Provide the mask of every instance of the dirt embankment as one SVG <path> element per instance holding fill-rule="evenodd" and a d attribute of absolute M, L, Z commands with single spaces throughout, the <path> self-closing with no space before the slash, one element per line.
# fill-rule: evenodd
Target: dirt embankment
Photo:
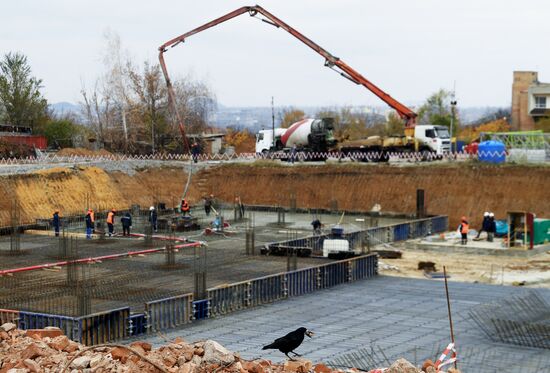
<path fill-rule="evenodd" d="M 0 226 L 11 225 L 11 213 L 14 201 L 18 203 L 22 223 L 32 223 L 37 218 L 44 218 L 51 217 L 53 210 L 59 208 L 62 215 L 83 214 L 88 206 L 98 211 L 104 211 L 111 208 L 122 209 L 128 208 L 135 204 L 145 207 L 157 202 L 164 202 L 169 207 L 176 204 L 180 197 L 187 178 L 186 174 L 180 169 L 172 168 L 150 168 L 136 171 L 133 175 L 121 172 L 109 172 L 97 167 L 78 167 L 74 168 L 56 168 L 23 175 L 0 176 Z M 195 188 L 191 185 L 190 196 L 199 195 Z"/>
<path fill-rule="evenodd" d="M 424 189 L 428 214 L 449 214 L 451 227 L 458 226 L 460 217 L 466 215 L 475 228 L 479 225 L 484 211 L 493 211 L 498 219 L 505 218 L 506 211 L 531 211 L 542 217 L 550 217 L 550 167 L 465 165 L 434 165 L 401 167 L 381 165 L 331 165 L 319 166 L 297 165 L 292 166 L 246 165 L 231 164 L 209 170 L 206 176 L 210 189 L 216 196 L 229 201 L 236 195 L 240 195 L 244 203 L 289 206 L 291 195 L 295 195 L 298 207 L 319 207 L 330 208 L 332 199 L 337 201 L 339 209 L 370 210 L 374 204 L 379 203 L 384 211 L 416 212 L 416 189 Z"/>
<path fill-rule="evenodd" d="M 498 218 L 504 218 L 507 211 L 531 211 L 542 217 L 550 217 L 550 167 L 448 165 L 409 166 L 403 167 L 358 164 L 313 166 L 305 165 L 283 166 L 261 162 L 253 164 L 228 164 L 194 173 L 188 195 L 191 203 L 200 203 L 201 194 L 212 193 L 222 200 L 231 201 L 238 195 L 245 204 L 259 204 L 289 206 L 293 194 L 298 207 L 315 208 L 330 208 L 335 200 L 339 209 L 370 210 L 374 204 L 381 204 L 383 210 L 413 213 L 416 209 L 416 189 L 425 189 L 426 203 L 429 214 L 447 214 L 451 217 L 450 226 L 457 226 L 461 215 L 467 215 L 474 227 L 478 227 L 483 211 L 493 211 Z M 121 172 L 109 172 L 97 167 L 51 168 L 29 174 L 0 177 L 0 226 L 9 225 L 13 202 L 16 198 L 20 206 L 21 221 L 25 223 L 34 222 L 34 219 L 50 217 L 54 209 L 59 208 L 63 215 L 83 213 L 88 206 L 100 210 L 129 208 L 133 204 L 148 206 L 156 202 L 165 202 L 169 207 L 177 205 L 187 179 L 185 172 L 180 168 L 163 167 L 139 169 L 132 174 Z"/>

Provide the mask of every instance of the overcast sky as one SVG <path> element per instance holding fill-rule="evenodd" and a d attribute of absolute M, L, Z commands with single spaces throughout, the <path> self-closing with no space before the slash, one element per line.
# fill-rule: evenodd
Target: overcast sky
<path fill-rule="evenodd" d="M 517 70 L 537 70 L 541 81 L 550 81 L 550 0 L 377 0 L 263 0 L 259 4 L 340 58 L 395 98 L 406 104 L 418 103 L 440 88 L 452 89 L 455 81 L 459 106 L 505 106 L 511 103 L 512 71 Z M 180 0 L 174 1 L 116 0 L 47 0 L 3 0 L 0 13 L 0 53 L 19 51 L 27 55 L 35 75 L 44 80 L 44 92 L 50 102 L 80 102 L 81 81 L 90 86 L 103 70 L 101 56 L 104 45 L 103 34 L 109 29 L 119 34 L 124 46 L 138 63 L 147 60 L 157 62 L 157 46 L 174 37 L 241 6 L 255 4 L 236 0 Z M 380 105 L 378 98 L 324 67 L 322 58 L 282 30 L 269 26 L 245 14 L 222 25 L 192 37 L 166 54 L 169 71 L 174 76 L 191 75 L 206 80 L 221 104 L 233 106 L 269 106 L 272 95 L 278 105 Z"/>

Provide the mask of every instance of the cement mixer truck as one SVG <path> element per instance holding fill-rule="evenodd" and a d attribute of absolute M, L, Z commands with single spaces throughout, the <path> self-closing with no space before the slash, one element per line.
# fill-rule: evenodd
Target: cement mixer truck
<path fill-rule="evenodd" d="M 294 146 L 300 158 L 313 159 L 320 160 L 326 158 L 326 152 L 336 145 L 336 141 L 333 136 L 333 132 L 334 126 L 332 118 L 314 119 L 303 119 L 293 124 L 287 128 L 275 128 L 275 130 L 260 130 L 256 136 L 256 153 L 283 159 L 287 158 L 291 153 Z"/>

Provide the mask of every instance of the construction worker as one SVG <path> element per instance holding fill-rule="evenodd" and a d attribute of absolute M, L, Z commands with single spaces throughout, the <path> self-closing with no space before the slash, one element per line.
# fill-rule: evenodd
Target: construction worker
<path fill-rule="evenodd" d="M 199 155 L 200 155 L 200 149 L 199 145 L 195 140 L 191 146 L 192 157 L 195 164 L 196 163 L 197 163 Z"/>
<path fill-rule="evenodd" d="M 59 236 L 60 228 L 60 221 L 59 210 L 55 210 L 53 214 L 52 223 L 52 224 L 54 228 L 55 236 L 57 237 Z"/>
<path fill-rule="evenodd" d="M 151 206 L 149 210 L 149 217 L 148 219 L 151 225 L 152 230 L 155 232 L 157 232 L 157 212 L 154 206 Z"/>
<path fill-rule="evenodd" d="M 183 215 L 184 216 L 188 215 L 190 211 L 190 207 L 188 201 L 186 199 L 182 199 L 181 206 L 181 211 Z"/>
<path fill-rule="evenodd" d="M 311 224 L 313 227 L 314 234 L 319 235 L 322 233 L 321 230 L 322 223 L 321 223 L 319 219 L 315 219 Z"/>
<path fill-rule="evenodd" d="M 206 197 L 204 197 L 204 207 L 206 215 L 207 216 L 209 216 L 211 211 L 212 205 L 212 198 L 208 196 Z"/>
<path fill-rule="evenodd" d="M 458 231 L 461 235 L 461 243 L 462 245 L 466 245 L 467 243 L 467 237 L 469 230 L 469 225 L 467 220 L 465 216 L 464 215 L 461 219 L 461 223 L 458 228 Z"/>
<path fill-rule="evenodd" d="M 235 197 L 235 206 L 234 206 L 236 214 L 235 215 L 239 220 L 243 219 L 245 211 L 244 205 L 242 203 L 240 196 L 236 196 L 238 197 Z"/>
<path fill-rule="evenodd" d="M 87 240 L 92 238 L 92 234 L 94 230 L 95 223 L 94 214 L 92 209 L 88 209 L 85 220 L 86 222 L 86 236 Z"/>
<path fill-rule="evenodd" d="M 128 236 L 130 235 L 130 231 L 132 224 L 132 220 L 131 216 L 129 212 L 128 212 L 123 216 L 121 217 L 121 221 L 123 229 L 123 236 Z"/>
<path fill-rule="evenodd" d="M 490 213 L 488 212 L 484 212 L 484 218 L 483 216 L 482 226 L 478 232 L 476 236 L 476 239 L 480 238 L 481 231 L 482 233 L 484 230 L 487 234 L 488 236 L 489 229 L 488 231 L 489 227 Z"/>
<path fill-rule="evenodd" d="M 114 233 L 114 219 L 116 211 L 117 210 L 113 209 L 107 214 L 107 220 L 106 220 L 108 227 L 108 236 L 111 237 Z"/>

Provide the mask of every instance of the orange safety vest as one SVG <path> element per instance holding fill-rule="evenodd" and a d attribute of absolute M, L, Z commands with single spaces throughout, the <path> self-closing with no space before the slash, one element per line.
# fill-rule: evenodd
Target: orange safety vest
<path fill-rule="evenodd" d="M 109 212 L 107 218 L 107 223 L 109 224 L 113 224 L 114 222 L 114 214 L 113 212 Z"/>
<path fill-rule="evenodd" d="M 469 224 L 466 222 L 462 222 L 461 225 L 461 233 L 463 234 L 467 234 L 469 231 Z"/>
<path fill-rule="evenodd" d="M 185 212 L 189 211 L 189 205 L 185 199 L 183 202 L 182 200 L 182 203 L 181 210 Z"/>

